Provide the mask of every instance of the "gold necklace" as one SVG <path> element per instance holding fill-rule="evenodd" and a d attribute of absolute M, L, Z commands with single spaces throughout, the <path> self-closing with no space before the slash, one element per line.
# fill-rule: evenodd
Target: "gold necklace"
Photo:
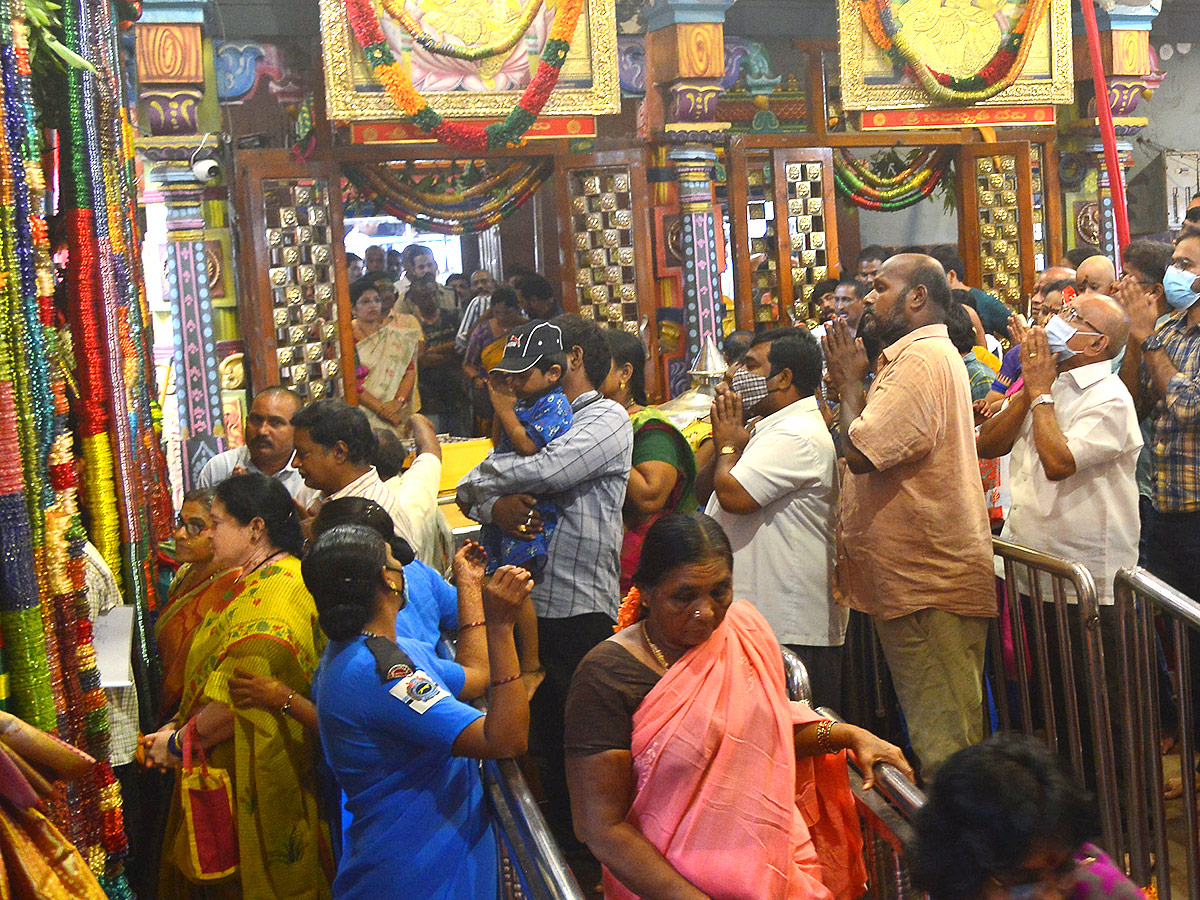
<path fill-rule="evenodd" d="M 660 649 L 653 643 L 649 637 L 645 621 L 643 619 L 642 626 L 642 631 L 644 640 L 657 662 L 661 665 L 664 670 L 668 670 L 670 666 Z"/>

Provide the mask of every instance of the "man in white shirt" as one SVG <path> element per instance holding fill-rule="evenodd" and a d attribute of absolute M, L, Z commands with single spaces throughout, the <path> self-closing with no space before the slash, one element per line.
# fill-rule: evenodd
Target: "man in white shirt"
<path fill-rule="evenodd" d="M 429 545 L 427 522 L 436 512 L 436 485 L 440 480 L 440 450 L 432 424 L 423 416 L 413 415 L 414 436 L 417 440 L 417 459 L 404 477 L 383 482 L 371 461 L 377 449 L 377 440 L 364 413 L 339 399 L 330 398 L 317 401 L 298 411 L 292 419 L 296 456 L 295 463 L 307 486 L 320 492 L 321 502 L 347 496 L 358 496 L 375 501 L 391 515 L 398 534 L 407 541 L 422 562 L 431 557 L 436 549 Z"/>
<path fill-rule="evenodd" d="M 302 509 L 307 509 L 317 497 L 317 492 L 305 486 L 303 479 L 292 463 L 294 452 L 291 418 L 303 405 L 303 400 L 292 390 L 277 385 L 264 389 L 255 396 L 246 421 L 244 445 L 221 453 L 209 460 L 197 477 L 196 487 L 211 489 L 236 474 L 263 473 L 279 480 Z"/>
<path fill-rule="evenodd" d="M 1129 333 L 1129 319 L 1118 302 L 1099 294 L 1081 294 L 1042 326 L 1034 326 L 1020 346 L 1024 389 L 1011 397 L 1005 407 L 982 426 L 976 445 L 981 458 L 1011 453 L 1010 474 L 1012 505 L 1002 538 L 1083 564 L 1093 576 L 1101 606 L 1100 629 L 1110 689 L 1118 690 L 1119 662 L 1115 638 L 1118 626 L 1113 605 L 1113 578 L 1118 569 L 1138 564 L 1139 515 L 1136 463 L 1143 442 L 1133 399 L 1110 362 L 1123 350 Z M 1085 659 L 1076 626 L 1070 628 L 1076 665 Z M 1047 638 L 1055 658 L 1057 624 L 1047 615 Z M 1049 601 L 1053 597 L 1048 579 L 1042 586 L 1042 596 Z"/>
<path fill-rule="evenodd" d="M 849 612 L 833 603 L 831 578 L 834 562 L 834 526 L 837 504 L 836 451 L 814 396 L 821 380 L 822 352 L 807 329 L 779 329 L 758 334 L 732 379 L 732 389 L 721 386 L 712 411 L 714 446 L 718 448 L 706 512 L 723 526 L 734 548 L 734 596 L 751 601 L 768 619 L 781 643 L 789 646 L 805 663 L 812 684 L 814 705 L 841 706 L 841 658 Z M 743 410 L 751 422 L 743 426 Z"/>
<path fill-rule="evenodd" d="M 1110 363 L 1123 349 L 1129 331 L 1129 320 L 1118 302 L 1097 294 L 1085 294 L 1074 299 L 1041 327 L 1034 327 L 1021 346 L 1024 390 L 1012 396 L 1003 410 L 983 425 L 976 445 L 982 457 L 1012 451 L 1010 475 L 1012 506 L 1002 537 L 1080 563 L 1093 574 L 1101 604 L 1113 604 L 1112 583 L 1117 569 L 1137 564 L 1139 524 L 1136 460 L 1143 443 L 1132 398 Z"/>

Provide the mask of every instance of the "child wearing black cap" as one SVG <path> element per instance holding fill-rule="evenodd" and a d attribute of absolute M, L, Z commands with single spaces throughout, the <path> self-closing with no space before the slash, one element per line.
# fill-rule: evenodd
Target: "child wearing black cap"
<path fill-rule="evenodd" d="M 548 443 L 568 431 L 572 422 L 572 410 L 561 384 L 567 361 L 563 353 L 561 331 L 552 323 L 537 321 L 515 329 L 508 338 L 501 361 L 491 369 L 488 389 L 494 411 L 493 437 L 494 453 L 515 452 L 523 456 L 531 456 L 542 450 Z M 545 565 L 547 549 L 557 521 L 557 507 L 549 500 L 542 497 L 536 507 L 543 524 L 542 531 L 529 540 L 510 538 L 494 525 L 483 525 L 481 536 L 489 557 L 489 571 L 506 564 L 523 566 L 538 579 Z"/>

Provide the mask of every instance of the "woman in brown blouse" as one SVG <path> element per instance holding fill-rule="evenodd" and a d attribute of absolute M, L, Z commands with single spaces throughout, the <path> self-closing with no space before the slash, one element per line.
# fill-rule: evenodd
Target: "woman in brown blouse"
<path fill-rule="evenodd" d="M 721 900 L 850 900 L 865 888 L 860 832 L 842 751 L 850 749 L 871 784 L 874 763 L 887 761 L 912 774 L 899 749 L 852 725 L 836 724 L 787 699 L 780 647 L 764 618 L 746 601 L 732 602 L 732 550 L 721 527 L 706 515 L 671 513 L 651 526 L 614 636 L 589 652 L 574 675 L 566 710 L 567 772 L 576 831 L 604 866 L 604 891 L 608 900 Z"/>

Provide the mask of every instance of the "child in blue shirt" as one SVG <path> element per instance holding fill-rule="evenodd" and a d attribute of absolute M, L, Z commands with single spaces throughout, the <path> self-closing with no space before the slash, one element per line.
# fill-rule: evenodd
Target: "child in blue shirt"
<path fill-rule="evenodd" d="M 490 372 L 489 391 L 494 411 L 493 437 L 494 453 L 514 452 L 524 456 L 531 456 L 541 451 L 550 442 L 568 431 L 572 423 L 572 410 L 561 384 L 566 364 L 559 327 L 539 320 L 515 329 L 509 337 L 501 361 Z M 494 525 L 484 524 L 481 533 L 482 543 L 487 551 L 489 573 L 502 565 L 516 565 L 527 569 L 538 581 L 546 563 L 548 546 L 557 523 L 557 507 L 549 498 L 540 498 L 536 508 L 543 525 L 541 532 L 526 540 L 510 537 Z"/>

